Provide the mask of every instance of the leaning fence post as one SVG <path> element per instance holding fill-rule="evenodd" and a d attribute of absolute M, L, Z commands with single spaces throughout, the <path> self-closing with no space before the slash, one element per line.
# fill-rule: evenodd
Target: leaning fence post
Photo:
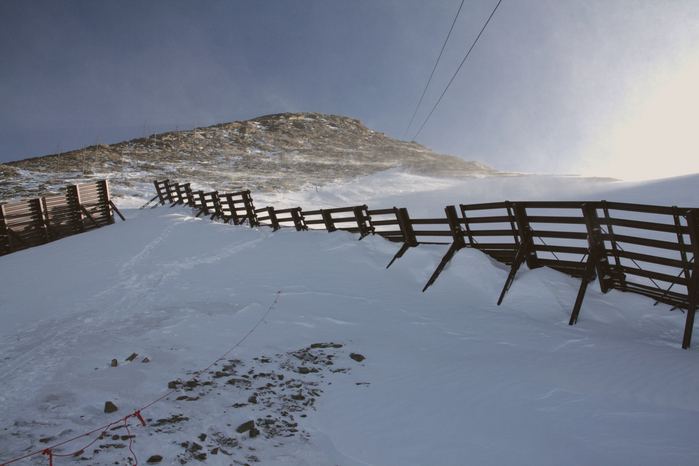
<path fill-rule="evenodd" d="M 280 229 L 280 227 L 278 219 L 275 212 L 274 207 L 270 206 L 267 206 L 268 215 L 273 228 L 273 231 L 276 231 Z"/>
<path fill-rule="evenodd" d="M 576 324 L 582 304 L 589 282 L 593 280 L 596 271 L 602 293 L 607 293 L 612 287 L 609 265 L 602 235 L 600 223 L 597 214 L 597 206 L 592 203 L 586 203 L 582 205 L 582 210 L 587 230 L 588 237 L 589 253 L 588 259 L 574 307 L 569 321 L 569 325 Z"/>
<path fill-rule="evenodd" d="M 292 218 L 295 227 L 297 231 L 303 231 L 308 229 L 304 222 L 304 218 L 301 207 L 291 209 L 290 214 Z"/>
<path fill-rule="evenodd" d="M 368 209 L 367 205 L 353 207 L 353 213 L 355 217 L 356 222 L 359 229 L 360 236 L 360 240 L 374 231 L 374 229 L 370 222 L 370 218 L 366 212 Z"/>
<path fill-rule="evenodd" d="M 498 307 L 502 302 L 504 297 L 509 290 L 514 280 L 516 274 L 522 263 L 526 262 L 530 269 L 539 267 L 538 260 L 533 243 L 533 237 L 524 206 L 506 201 L 506 205 L 515 241 L 518 247 L 516 255 L 512 264 L 511 269 L 497 303 Z M 514 219 L 517 223 L 517 228 L 515 228 L 511 211 L 514 206 Z"/>
<path fill-rule="evenodd" d="M 614 257 L 615 263 L 616 278 L 622 291 L 627 292 L 626 279 L 621 262 L 618 248 L 613 228 L 612 220 L 606 200 L 602 200 L 601 204 L 605 217 L 607 225 L 609 241 L 612 249 L 612 253 Z"/>
<path fill-rule="evenodd" d="M 690 209 L 687 214 L 687 221 L 691 240 L 692 250 L 695 259 L 691 275 L 687 288 L 689 301 L 683 339 L 682 348 L 686 349 L 690 347 L 695 315 L 699 297 L 699 260 L 696 259 L 699 255 L 699 209 Z"/>
<path fill-rule="evenodd" d="M 243 200 L 249 222 L 251 227 L 255 227 L 260 226 L 256 216 L 252 198 L 249 190 L 241 191 L 241 196 Z"/>
<path fill-rule="evenodd" d="M 456 210 L 455 206 L 452 205 L 445 207 L 445 211 L 452 235 L 453 239 L 453 242 L 446 254 L 443 257 L 438 266 L 422 290 L 423 292 L 434 283 L 444 268 L 450 261 L 456 252 L 465 247 L 464 233 L 460 226 L 460 222 Z"/>
<path fill-rule="evenodd" d="M 83 214 L 81 207 L 79 194 L 77 186 L 73 185 L 69 185 L 66 189 L 66 196 L 71 214 L 71 225 L 73 229 L 73 235 L 84 231 Z"/>
<path fill-rule="evenodd" d="M 329 232 L 333 232 L 337 230 L 337 229 L 332 218 L 331 212 L 326 210 L 320 209 L 321 215 L 325 226 L 327 231 Z"/>
<path fill-rule="evenodd" d="M 528 267 L 531 269 L 539 268 L 538 256 L 534 247 L 532 229 L 529 223 L 525 205 L 518 203 L 514 203 L 514 212 L 517 225 L 517 230 L 521 239 L 522 243 L 527 242 L 529 245 L 525 258 Z"/>
<path fill-rule="evenodd" d="M 595 265 L 600 286 L 602 292 L 607 293 L 612 289 L 613 285 L 608 259 L 608 253 L 604 244 L 604 239 L 602 235 L 600 222 L 597 213 L 597 207 L 596 203 L 585 203 L 582 207 L 588 235 L 588 243 L 591 249 L 595 248 L 598 252 L 599 258 Z"/>
<path fill-rule="evenodd" d="M 413 228 L 412 227 L 412 223 L 408 213 L 407 208 L 398 208 L 394 207 L 394 211 L 404 240 L 404 243 L 400 249 L 389 263 L 386 268 L 390 267 L 396 259 L 400 258 L 409 248 L 418 246 L 418 242 Z"/>

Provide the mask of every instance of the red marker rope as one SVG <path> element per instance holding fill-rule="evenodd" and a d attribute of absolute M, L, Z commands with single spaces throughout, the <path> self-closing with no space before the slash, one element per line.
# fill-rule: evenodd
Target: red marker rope
<path fill-rule="evenodd" d="M 0 466 L 5 466 L 18 461 L 40 454 L 49 456 L 49 466 L 53 466 L 53 457 L 68 457 L 76 455 L 88 448 L 106 435 L 109 428 L 116 424 L 123 422 L 129 438 L 129 449 L 135 460 L 134 466 L 138 466 L 138 461 L 135 454 L 132 449 L 133 440 L 131 437 L 127 421 L 131 417 L 136 417 L 141 423 L 143 427 L 147 425 L 141 414 L 142 411 L 161 401 L 176 392 L 177 392 L 189 382 L 195 380 L 202 374 L 222 360 L 245 341 L 264 321 L 267 316 L 274 308 L 277 303 L 282 291 L 280 290 L 271 306 L 245 336 L 238 341 L 234 346 L 215 361 L 204 369 L 198 372 L 191 378 L 182 384 L 177 388 L 171 390 L 164 395 L 135 412 L 107 425 L 44 449 L 28 454 L 0 464 Z M 101 431 L 101 434 L 86 446 L 70 454 L 56 454 L 51 451 L 58 447 L 72 442 Z"/>

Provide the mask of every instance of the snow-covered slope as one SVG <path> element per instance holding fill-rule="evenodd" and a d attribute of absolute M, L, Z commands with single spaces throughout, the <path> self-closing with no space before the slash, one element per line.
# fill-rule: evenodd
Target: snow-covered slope
<path fill-rule="evenodd" d="M 566 325 L 580 281 L 548 269 L 522 270 L 501 306 L 495 304 L 509 270 L 476 250 L 462 249 L 428 292 L 420 291 L 447 248 L 422 244 L 385 269 L 399 247 L 378 237 L 358 238 L 350 233 L 259 229 L 232 226 L 194 217 L 187 208 L 133 209 L 138 201 L 125 198 L 120 205 L 128 221 L 0 258 L 0 463 L 40 451 L 117 421 L 100 440 L 98 432 L 52 449 L 53 454 L 78 454 L 76 458 L 53 458 L 54 464 L 128 464 L 162 455 L 161 465 L 200 461 L 207 464 L 326 465 L 486 464 L 491 465 L 618 465 L 697 464 L 699 453 L 694 431 L 699 422 L 699 360 L 696 348 L 679 349 L 685 315 L 642 297 L 613 291 L 603 296 L 595 284 L 589 288 L 577 326 Z M 417 215 L 441 212 L 443 205 L 494 200 L 588 198 L 698 207 L 697 176 L 639 184 L 592 182 L 567 178 L 537 177 L 454 181 L 390 172 L 360 182 L 297 193 L 256 195 L 257 205 L 331 206 L 364 203 L 374 207 L 406 206 Z M 170 394 L 169 383 L 187 381 L 216 361 L 191 386 Z M 239 433 L 235 429 L 251 419 L 261 434 Z M 15 464 L 49 464 L 40 453 Z M 119 411 L 104 413 L 106 401 L 114 402 Z M 140 409 L 145 427 L 135 417 L 119 421 Z"/>

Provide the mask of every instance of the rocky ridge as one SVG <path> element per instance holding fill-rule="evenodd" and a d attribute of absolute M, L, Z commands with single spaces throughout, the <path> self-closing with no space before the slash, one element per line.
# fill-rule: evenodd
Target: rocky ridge
<path fill-rule="evenodd" d="M 32 158 L 0 165 L 0 201 L 41 196 L 58 192 L 66 185 L 106 178 L 110 180 L 113 197 L 127 193 L 138 185 L 166 178 L 176 181 L 211 185 L 222 191 L 249 189 L 255 192 L 278 192 L 309 189 L 330 183 L 347 181 L 393 168 L 399 168 L 411 173 L 437 177 L 476 177 L 513 175 L 498 171 L 477 162 L 469 162 L 454 156 L 439 154 L 415 142 L 398 141 L 368 128 L 358 120 L 339 116 L 314 113 L 283 113 L 189 130 L 164 133 L 109 145 L 97 145 L 65 153 Z"/>

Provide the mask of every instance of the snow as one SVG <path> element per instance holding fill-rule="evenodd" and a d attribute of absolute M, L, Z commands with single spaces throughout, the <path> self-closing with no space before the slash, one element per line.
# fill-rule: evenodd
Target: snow
<path fill-rule="evenodd" d="M 161 454 L 163 465 L 199 460 L 206 464 L 329 465 L 484 464 L 493 465 L 698 464 L 699 450 L 694 431 L 699 422 L 699 361 L 696 348 L 680 349 L 685 314 L 643 297 L 616 291 L 603 295 L 596 284 L 589 286 L 577 326 L 567 326 L 580 281 L 546 268 L 530 270 L 523 266 L 502 305 L 495 306 L 509 269 L 472 248 L 459 251 L 431 288 L 420 292 L 447 248 L 435 245 L 412 248 L 386 270 L 399 246 L 374 235 L 362 239 L 345 232 L 252 229 L 208 221 L 181 207 L 137 210 L 144 198 L 129 197 L 118 200 L 127 221 L 0 258 L 0 420 L 0 463 L 37 452 L 100 428 L 97 433 L 51 449 L 54 454 L 78 454 L 84 464 L 133 464 Z M 366 204 L 371 208 L 408 207 L 412 217 L 441 215 L 444 205 L 502 200 L 589 199 L 687 206 L 699 206 L 698 175 L 641 183 L 611 183 L 556 176 L 439 180 L 393 171 L 315 191 L 252 196 L 258 206 L 314 208 Z M 170 393 L 168 382 L 187 381 L 216 361 L 193 388 Z M 253 419 L 261 435 L 235 432 L 238 425 Z M 147 425 L 128 418 L 131 446 L 122 419 L 140 409 Z M 48 457 L 38 454 L 14 464 L 48 464 Z M 85 448 L 99 436 L 102 427 L 116 421 L 106 437 Z M 105 401 L 112 401 L 120 410 L 104 414 Z M 54 465 L 67 464 L 76 459 L 54 457 Z"/>

